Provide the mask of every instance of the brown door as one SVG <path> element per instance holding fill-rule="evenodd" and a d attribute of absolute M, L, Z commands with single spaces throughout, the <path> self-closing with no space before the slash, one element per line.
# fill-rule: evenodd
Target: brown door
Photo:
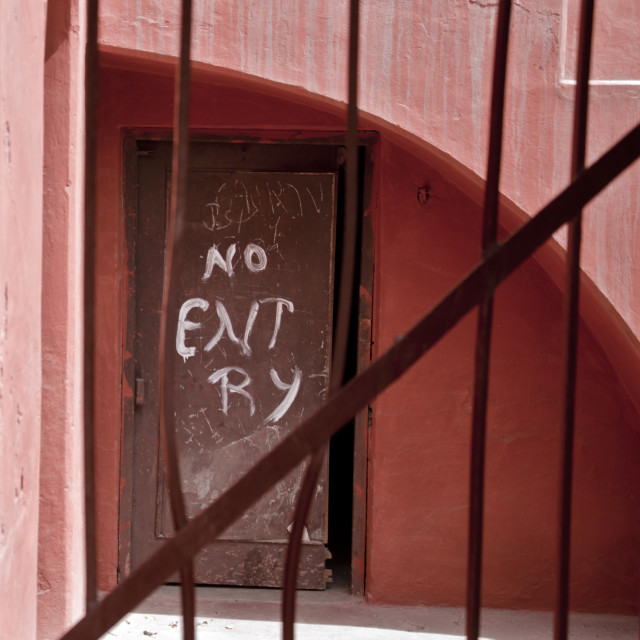
<path fill-rule="evenodd" d="M 180 294 L 177 326 L 167 328 L 175 335 L 175 349 L 167 356 L 175 359 L 174 401 L 182 486 L 190 518 L 214 500 L 323 401 L 328 387 L 332 341 L 335 227 L 338 180 L 337 147 L 328 145 L 200 142 L 192 144 L 184 240 L 179 247 L 177 280 Z M 132 339 L 136 386 L 131 438 L 125 440 L 124 461 L 131 447 L 131 519 L 130 566 L 135 569 L 173 530 L 163 475 L 158 427 L 158 341 L 166 220 L 169 198 L 171 151 L 168 142 L 138 141 L 130 160 L 136 183 L 135 210 L 129 213 L 136 289 L 131 294 L 128 332 Z M 298 469 L 267 493 L 255 506 L 196 558 L 196 578 L 199 583 L 272 587 L 281 585 L 284 556 L 302 469 Z M 305 531 L 299 584 L 300 588 L 324 589 L 327 533 L 327 474 L 324 470 Z"/>

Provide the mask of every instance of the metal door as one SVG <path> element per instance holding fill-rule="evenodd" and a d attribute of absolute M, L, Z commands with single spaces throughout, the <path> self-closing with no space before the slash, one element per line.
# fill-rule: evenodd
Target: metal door
<path fill-rule="evenodd" d="M 287 433 L 324 401 L 328 385 L 332 340 L 335 226 L 338 179 L 338 148 L 329 145 L 199 142 L 191 144 L 187 218 L 178 252 L 180 304 L 177 326 L 167 328 L 175 334 L 175 350 L 166 356 L 175 358 L 175 427 L 179 442 L 181 478 L 189 518 L 196 514 L 232 484 Z M 138 566 L 172 532 L 170 508 L 164 481 L 158 425 L 158 339 L 165 238 L 165 222 L 169 199 L 171 152 L 169 142 L 137 141 L 134 157 L 137 188 L 134 237 L 135 265 L 134 318 L 130 318 L 136 383 L 132 441 L 131 568 Z M 302 470 L 298 469 L 281 481 L 197 558 L 195 572 L 199 583 L 275 587 L 281 584 L 285 551 Z M 325 468 L 307 524 L 298 587 L 324 589 L 327 533 L 327 474 Z"/>

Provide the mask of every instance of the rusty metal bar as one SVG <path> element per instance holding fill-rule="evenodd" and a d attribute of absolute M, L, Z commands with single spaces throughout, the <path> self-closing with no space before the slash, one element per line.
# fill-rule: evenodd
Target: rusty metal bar
<path fill-rule="evenodd" d="M 98 0 L 87 0 L 87 37 L 85 59 L 85 164 L 84 187 L 84 375 L 83 381 L 84 454 L 85 552 L 86 590 L 85 598 L 87 612 L 93 608 L 97 600 L 97 569 L 95 495 L 95 302 L 95 241 L 96 181 L 97 153 L 98 56 L 97 36 L 98 32 Z"/>
<path fill-rule="evenodd" d="M 580 257 L 582 213 L 579 209 L 575 218 L 569 223 L 568 234 L 566 285 L 564 316 L 564 347 L 563 362 L 565 391 L 563 411 L 564 425 L 562 445 L 561 490 L 559 509 L 558 571 L 556 604 L 554 614 L 554 640 L 566 640 L 568 635 L 571 516 L 576 383 L 579 311 Z M 574 115 L 572 161 L 572 179 L 576 179 L 585 168 L 591 47 L 593 24 L 594 0 L 583 0 L 581 5 L 576 96 Z"/>
<path fill-rule="evenodd" d="M 359 216 L 358 208 L 359 190 L 358 178 L 359 174 L 358 151 L 358 54 L 359 32 L 359 0 L 350 0 L 349 29 L 348 76 L 347 137 L 345 203 L 341 265 L 341 280 L 339 285 L 338 314 L 334 338 L 331 379 L 331 387 L 333 391 L 342 385 L 346 369 L 350 321 L 355 280 L 357 252 L 358 220 Z"/>
<path fill-rule="evenodd" d="M 488 295 L 480 306 L 477 325 L 470 470 L 470 493 L 466 625 L 467 637 L 471 640 L 478 640 L 480 625 L 483 529 L 486 423 L 490 351 L 493 311 L 493 299 L 494 287 L 489 283 Z M 501 161 L 504 101 L 511 6 L 510 0 L 500 0 L 495 47 L 487 178 L 485 190 L 482 241 L 482 254 L 485 258 L 497 242 L 497 232 L 499 189 L 499 180 Z"/>
<path fill-rule="evenodd" d="M 175 79 L 174 102 L 174 135 L 172 153 L 171 197 L 166 239 L 162 305 L 160 317 L 159 346 L 159 421 L 174 531 L 179 531 L 187 522 L 184 499 L 182 492 L 175 432 L 175 411 L 173 393 L 175 378 L 175 358 L 167 355 L 172 353 L 172 335 L 167 330 L 167 325 L 174 327 L 177 323 L 177 291 L 175 274 L 180 272 L 180 253 L 174 250 L 180 246 L 185 215 L 188 173 L 188 135 L 190 92 L 190 53 L 192 0 L 182 0 L 180 59 Z M 195 633 L 195 591 L 193 562 L 189 557 L 180 568 L 183 617 L 183 637 L 187 640 L 193 640 Z"/>
<path fill-rule="evenodd" d="M 345 201 L 340 279 L 338 290 L 338 310 L 335 331 L 330 383 L 330 396 L 343 384 L 346 368 L 350 321 L 352 310 L 357 255 L 358 201 L 359 194 L 358 179 L 358 106 L 357 102 L 358 78 L 359 0 L 351 0 L 349 22 L 347 136 Z M 295 511 L 293 524 L 287 551 L 282 602 L 282 640 L 293 640 L 296 602 L 297 579 L 303 532 L 327 450 L 326 444 L 312 454 L 301 485 Z"/>
<path fill-rule="evenodd" d="M 397 379 L 466 315 L 488 295 L 488 285 L 498 286 L 561 226 L 573 218 L 579 210 L 640 156 L 640 125 L 637 125 L 537 214 L 501 245 L 496 245 L 489 255 L 470 272 L 421 320 L 398 342 L 367 369 L 338 390 L 327 402 L 297 428 L 212 504 L 192 519 L 138 568 L 63 636 L 63 640 L 86 640 L 97 639 L 142 601 L 209 542 L 218 536 L 271 487 L 322 445 L 365 405 Z"/>

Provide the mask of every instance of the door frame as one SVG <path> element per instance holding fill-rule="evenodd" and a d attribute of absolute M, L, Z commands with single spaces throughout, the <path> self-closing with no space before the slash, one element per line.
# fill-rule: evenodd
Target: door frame
<path fill-rule="evenodd" d="M 122 200 L 124 221 L 124 271 L 126 295 L 123 312 L 122 377 L 122 419 L 118 516 L 118 562 L 117 577 L 118 583 L 130 573 L 133 500 L 134 413 L 136 401 L 135 361 L 134 354 L 136 292 L 135 288 L 137 197 L 137 144 L 138 140 L 172 141 L 171 131 L 135 128 L 122 130 Z M 360 167 L 360 244 L 359 285 L 357 326 L 356 366 L 358 373 L 368 366 L 371 360 L 373 311 L 374 237 L 372 219 L 374 155 L 379 137 L 377 132 L 365 131 L 359 133 Z M 365 581 L 368 478 L 368 447 L 371 409 L 367 406 L 356 415 L 354 425 L 351 542 L 351 592 L 355 595 L 364 595 Z M 346 132 L 340 132 L 227 130 L 223 132 L 204 131 L 191 133 L 191 140 L 200 142 L 268 143 L 290 144 L 346 146 Z"/>

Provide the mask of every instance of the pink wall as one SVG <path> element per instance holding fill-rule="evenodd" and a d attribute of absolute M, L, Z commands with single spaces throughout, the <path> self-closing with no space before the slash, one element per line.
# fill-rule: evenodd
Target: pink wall
<path fill-rule="evenodd" d="M 437 348 L 375 403 L 370 458 L 366 597 L 381 602 L 460 604 L 464 596 L 469 447 L 474 321 L 467 317 Z M 506 282 L 497 297 L 488 454 L 485 606 L 540 608 L 551 607 L 559 449 L 561 296 L 558 289 L 537 263 L 531 262 Z M 479 259 L 479 207 L 459 188 L 471 186 L 466 177 L 422 146 L 418 157 L 407 150 L 407 140 L 377 123 L 382 135 L 374 177 L 378 194 L 373 211 L 376 238 L 375 349 L 380 354 Z M 636 505 L 640 483 L 640 416 L 597 339 L 583 326 L 576 473 L 576 528 L 573 605 L 581 609 L 631 612 L 636 608 L 639 563 L 636 542 L 640 529 Z M 173 83 L 162 64 L 154 64 L 157 75 L 106 68 L 101 78 L 99 219 L 101 238 L 98 255 L 101 288 L 99 292 L 101 397 L 99 479 L 100 580 L 102 588 L 110 588 L 115 582 L 120 426 L 118 410 L 128 389 L 120 387 L 126 287 L 124 230 L 120 199 L 122 167 L 121 130 L 136 127 L 166 130 L 170 127 Z M 192 125 L 197 130 L 340 130 L 344 119 L 341 106 L 225 75 L 199 73 L 193 90 Z M 417 204 L 417 187 L 429 184 L 433 195 L 424 209 Z M 108 66 L 131 65 L 131 59 L 110 56 L 104 61 Z M 591 289 L 583 296 L 591 308 L 600 308 Z M 506 210 L 507 223 L 514 227 L 518 218 Z"/>
<path fill-rule="evenodd" d="M 42 640 L 57 638 L 84 612 L 84 518 L 82 409 L 82 267 L 84 128 L 84 4 L 74 0 L 48 2 L 44 88 L 44 210 L 42 316 L 43 359 L 42 364 L 42 443 L 40 467 L 40 507 L 38 561 L 39 590 L 38 599 L 38 637 Z"/>
<path fill-rule="evenodd" d="M 489 93 L 497 3 L 474 0 L 408 0 L 398 3 L 362 1 L 360 107 L 370 115 L 402 129 L 458 160 L 478 177 L 484 175 L 487 154 Z M 527 213 L 533 213 L 567 184 L 569 170 L 575 48 L 575 18 L 579 0 L 530 0 L 514 3 L 509 78 L 505 117 L 505 144 L 501 191 Z M 253 75 L 338 100 L 346 97 L 347 0 L 284 3 L 277 0 L 240 0 L 217 3 L 201 0 L 194 3 L 194 39 L 192 57 L 203 64 Z M 635 43 L 640 26 L 640 12 L 636 0 L 617 0 L 597 4 L 591 114 L 589 124 L 589 158 L 594 159 L 640 120 L 640 52 Z M 640 205 L 635 195 L 640 187 L 640 169 L 637 165 L 597 200 L 585 222 L 583 267 L 633 330 L 640 337 L 640 256 Z M 117 0 L 104 0 L 101 5 L 101 40 L 105 48 L 130 51 L 139 56 L 176 56 L 178 48 L 179 3 L 145 0 L 134 4 Z"/>
<path fill-rule="evenodd" d="M 476 314 L 470 314 L 399 382 L 376 401 L 371 443 L 367 595 L 373 601 L 451 605 L 465 603 L 470 425 Z M 558 289 L 537 263 L 528 261 L 499 288 L 496 299 L 489 396 L 483 606 L 549 609 L 553 607 L 561 419 L 561 313 L 562 301 Z M 636 612 L 638 587 L 640 519 L 637 509 L 640 481 L 640 416 L 598 342 L 583 323 L 579 361 L 572 581 L 571 604 L 576 609 Z M 479 258 L 480 218 L 477 206 L 427 164 L 393 144 L 383 144 L 380 174 L 382 200 L 378 219 L 375 300 L 376 353 L 381 353 L 418 320 Z M 431 184 L 432 197 L 423 209 L 415 198 L 416 184 Z"/>
<path fill-rule="evenodd" d="M 0 491 L 0 618 L 3 636 L 28 640 L 35 637 L 36 621 L 38 508 L 41 398 L 41 295 L 42 243 L 43 79 L 45 4 L 8 0 L 0 3 L 0 358 Z"/>

